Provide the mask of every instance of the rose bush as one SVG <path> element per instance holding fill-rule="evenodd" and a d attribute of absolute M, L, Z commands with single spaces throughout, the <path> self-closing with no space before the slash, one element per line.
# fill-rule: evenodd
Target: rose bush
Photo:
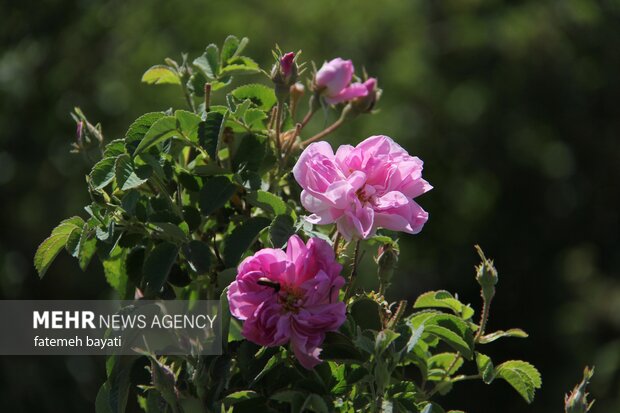
<path fill-rule="evenodd" d="M 532 364 L 522 360 L 494 361 L 484 346 L 504 337 L 527 338 L 520 328 L 488 332 L 486 326 L 499 277 L 493 263 L 478 249 L 481 262 L 474 275 L 481 288 L 482 307 L 478 318 L 473 307 L 441 288 L 421 295 L 411 306 L 403 299 L 390 304 L 384 296 L 398 262 L 400 233 L 418 234 L 429 217 L 415 199 L 432 188 L 422 177 L 422 162 L 387 136 L 373 136 L 355 145 L 343 145 L 334 152 L 325 140 L 345 122 L 371 113 L 381 95 L 376 78 L 357 78 L 351 60 L 332 59 L 313 74 L 299 62 L 300 53 L 276 51 L 274 65 L 268 73 L 244 53 L 248 40 L 229 36 L 221 48 L 213 44 L 192 61 L 185 54 L 180 62 L 170 59 L 145 71 L 144 83 L 177 86 L 188 107 L 148 113 L 138 118 L 121 139 L 106 140 L 100 125 L 91 123 L 78 108 L 73 115 L 79 128 L 73 152 L 101 154 L 86 179 L 92 203 L 86 206 L 87 218 L 73 217 L 63 221 L 39 247 L 34 263 L 42 278 L 62 248 L 78 259 L 81 268 L 86 268 L 95 256 L 102 263 L 106 278 L 121 299 L 220 299 L 223 321 L 222 354 L 214 356 L 167 356 L 144 353 L 123 357 L 111 356 L 107 364 L 108 379 L 97 394 L 96 412 L 124 412 L 131 396 L 147 412 L 215 412 L 328 411 L 443 412 L 440 399 L 462 380 L 480 380 L 487 384 L 503 379 L 529 403 L 541 384 L 541 376 Z M 377 250 L 376 291 L 361 291 L 355 284 L 363 251 Z M 306 128 L 323 108 L 339 112 L 338 120 L 310 137 Z M 146 365 L 151 372 L 150 381 L 131 370 Z M 570 405 L 590 408 L 583 397 L 573 396 Z M 306 88 L 309 92 L 306 106 L 303 101 Z M 252 82 L 238 82 L 252 75 Z"/>

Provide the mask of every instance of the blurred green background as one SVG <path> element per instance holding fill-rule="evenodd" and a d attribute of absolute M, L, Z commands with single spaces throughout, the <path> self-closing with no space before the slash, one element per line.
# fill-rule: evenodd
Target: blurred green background
<path fill-rule="evenodd" d="M 88 200 L 84 177 L 90 167 L 68 151 L 76 128 L 68 113 L 80 105 L 91 121 L 101 121 L 107 140 L 121 137 L 131 121 L 144 112 L 184 106 L 183 98 L 173 86 L 152 87 L 139 83 L 143 70 L 168 56 L 178 59 L 183 50 L 195 58 L 209 42 L 221 43 L 228 33 L 251 38 L 247 53 L 265 66 L 271 64 L 271 50 L 277 42 L 284 50 L 303 49 L 303 60 L 321 61 L 337 56 L 349 58 L 378 78 L 384 92 L 378 115 L 362 117 L 345 127 L 330 141 L 355 143 L 372 134 L 388 134 L 425 161 L 425 176 L 436 189 L 418 200 L 432 216 L 421 235 L 403 237 L 401 263 L 388 297 L 413 299 L 424 290 L 446 288 L 478 307 L 480 300 L 472 272 L 477 259 L 472 245 L 479 243 L 496 262 L 501 279 L 488 328 L 523 327 L 531 338 L 490 344 L 487 353 L 499 361 L 510 357 L 531 360 L 543 373 L 543 387 L 530 407 L 504 383 L 462 383 L 440 404 L 469 411 L 538 412 L 562 411 L 562 396 L 579 380 L 584 364 L 597 365 L 591 394 L 598 399 L 594 412 L 620 412 L 620 192 L 620 0 L 499 1 L 495 0 L 274 1 L 169 1 L 25 0 L 0 3 L 0 297 L 5 298 L 43 298 L 66 299 L 107 298 L 110 293 L 97 263 L 81 274 L 76 262 L 62 253 L 43 281 L 38 280 L 31 262 L 36 247 L 62 218 L 78 214 Z M 14 412 L 89 412 L 105 373 L 102 359 L 83 357 L 4 357 L 0 357 L 0 410 Z M 317 129 L 330 119 L 319 115 L 312 126 Z"/>

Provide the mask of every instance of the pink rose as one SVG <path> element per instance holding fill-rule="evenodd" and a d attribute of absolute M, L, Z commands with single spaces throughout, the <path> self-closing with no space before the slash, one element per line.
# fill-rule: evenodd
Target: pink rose
<path fill-rule="evenodd" d="M 323 90 L 323 95 L 327 103 L 334 104 L 354 99 L 358 97 L 365 96 L 368 92 L 366 87 L 361 83 L 356 83 L 350 84 L 354 71 L 354 67 L 351 60 L 344 60 L 340 58 L 336 58 L 326 63 L 316 72 L 315 83 L 318 88 Z"/>
<path fill-rule="evenodd" d="M 319 356 L 326 331 L 336 331 L 345 320 L 345 304 L 338 301 L 339 291 L 345 281 L 340 275 L 342 267 L 336 260 L 333 250 L 327 242 L 317 238 L 312 238 L 305 244 L 298 236 L 294 235 L 289 239 L 286 250 L 266 248 L 247 258 L 239 265 L 236 280 L 229 286 L 228 297 L 231 313 L 237 318 L 244 321 L 242 333 L 248 340 L 263 346 L 274 346 L 283 345 L 289 342 L 299 362 L 306 368 L 310 369 L 320 362 Z"/>
<path fill-rule="evenodd" d="M 340 146 L 335 154 L 328 142 L 318 142 L 310 144 L 303 152 L 293 170 L 295 178 L 302 188 L 301 204 L 313 214 L 305 219 L 316 224 L 327 224 L 336 223 L 338 231 L 348 240 L 355 239 L 366 239 L 374 235 L 378 227 L 415 234 L 420 232 L 429 215 L 412 199 L 430 190 L 432 186 L 422 178 L 423 163 L 419 158 L 410 156 L 406 151 L 387 136 L 371 136 L 355 147 L 348 145 Z"/>

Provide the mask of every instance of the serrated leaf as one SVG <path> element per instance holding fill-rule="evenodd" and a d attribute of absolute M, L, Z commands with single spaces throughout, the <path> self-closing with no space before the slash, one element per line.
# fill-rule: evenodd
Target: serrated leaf
<path fill-rule="evenodd" d="M 161 239 L 166 239 L 172 242 L 177 243 L 182 243 L 187 241 L 187 234 L 177 225 L 173 223 L 169 222 L 152 222 L 151 225 L 154 232 L 153 235 L 154 235 Z"/>
<path fill-rule="evenodd" d="M 254 105 L 255 105 L 260 109 L 266 112 L 270 110 L 276 104 L 277 100 L 273 89 L 260 84 L 249 84 L 238 87 L 231 92 L 232 96 L 241 101 L 246 99 L 250 99 Z"/>
<path fill-rule="evenodd" d="M 108 157 L 102 159 L 94 165 L 89 175 L 91 183 L 95 189 L 101 189 L 108 185 L 114 179 L 115 173 L 115 169 L 116 157 Z"/>
<path fill-rule="evenodd" d="M 136 147 L 153 124 L 165 115 L 161 112 L 150 112 L 152 113 L 147 113 L 141 116 L 132 123 L 125 135 L 125 145 L 128 153 L 133 153 Z"/>
<path fill-rule="evenodd" d="M 450 309 L 460 316 L 464 319 L 470 319 L 474 314 L 474 310 L 468 305 L 463 304 L 450 293 L 444 290 L 437 291 L 430 291 L 419 296 L 414 304 L 414 308 L 445 308 Z"/>
<path fill-rule="evenodd" d="M 219 148 L 222 135 L 227 117 L 227 112 L 223 113 L 212 111 L 207 113 L 205 121 L 200 123 L 198 129 L 198 140 L 201 146 L 204 147 L 212 160 L 216 160 L 216 156 Z"/>
<path fill-rule="evenodd" d="M 515 327 L 514 329 L 510 329 L 505 331 L 501 330 L 482 336 L 478 341 L 479 343 L 484 344 L 492 342 L 500 338 L 504 337 L 527 338 L 528 334 L 524 331 Z"/>
<path fill-rule="evenodd" d="M 531 403 L 534 400 L 535 390 L 541 387 L 542 383 L 540 374 L 536 368 L 528 362 L 517 360 L 512 360 L 503 363 L 496 367 L 495 372 L 496 377 L 504 379 L 525 399 L 527 403 Z"/>
<path fill-rule="evenodd" d="M 184 110 L 175 110 L 175 116 L 177 120 L 177 129 L 183 133 L 183 135 L 193 142 L 198 142 L 198 133 L 199 125 L 202 120 L 197 114 Z"/>
<path fill-rule="evenodd" d="M 263 120 L 267 119 L 267 114 L 260 109 L 250 108 L 245 112 L 243 120 L 244 122 L 249 128 L 253 129 L 257 128 L 258 129 L 264 129 L 264 125 Z"/>
<path fill-rule="evenodd" d="M 476 362 L 479 374 L 480 374 L 484 383 L 489 384 L 492 382 L 495 377 L 495 370 L 491 359 L 487 355 L 477 352 L 476 351 L 475 356 Z"/>
<path fill-rule="evenodd" d="M 53 229 L 51 235 L 40 244 L 35 254 L 34 261 L 35 266 L 40 278 L 42 278 L 57 255 L 65 246 L 74 231 L 82 231 L 84 224 L 84 222 L 82 218 L 76 216 L 62 221 L 57 227 Z"/>
<path fill-rule="evenodd" d="M 214 44 L 210 44 L 206 49 L 203 55 L 195 59 L 192 63 L 203 72 L 209 79 L 217 79 L 219 76 L 220 64 L 218 47 Z"/>
<path fill-rule="evenodd" d="M 468 324 L 460 318 L 453 315 L 432 311 L 425 311 L 416 313 L 409 317 L 409 321 L 414 328 L 424 324 L 424 335 L 431 335 L 436 337 L 443 341 L 462 354 L 466 359 L 471 360 L 473 356 L 473 336 L 472 331 Z"/>
<path fill-rule="evenodd" d="M 229 59 L 233 58 L 239 47 L 240 43 L 239 39 L 233 35 L 229 35 L 225 40 L 222 48 L 220 60 L 225 65 Z"/>
<path fill-rule="evenodd" d="M 117 291 L 122 299 L 126 299 L 125 295 L 127 291 L 128 277 L 126 270 L 126 257 L 127 251 L 124 249 L 119 247 L 115 247 L 109 253 L 106 258 L 102 260 L 105 278 L 109 285 Z"/>
<path fill-rule="evenodd" d="M 277 248 L 284 246 L 290 237 L 295 234 L 294 222 L 290 215 L 279 215 L 274 218 L 269 228 L 269 233 L 270 239 L 274 247 Z"/>
<path fill-rule="evenodd" d="M 116 157 L 121 154 L 125 153 L 125 143 L 124 139 L 117 139 L 108 143 L 105 147 L 104 151 L 103 158 L 112 157 Z"/>
<path fill-rule="evenodd" d="M 458 353 L 451 353 L 440 353 L 432 356 L 428 359 L 429 375 L 429 380 L 440 380 L 448 376 L 455 374 L 462 366 L 464 362 Z"/>
<path fill-rule="evenodd" d="M 115 171 L 117 186 L 123 191 L 138 187 L 148 180 L 148 171 L 150 171 L 150 167 L 146 166 L 137 169 L 129 155 L 123 154 L 116 158 Z"/>
<path fill-rule="evenodd" d="M 232 197 L 236 190 L 236 186 L 225 176 L 214 176 L 206 179 L 199 194 L 199 205 L 201 210 L 204 215 L 209 215 L 225 205 L 228 200 Z"/>
<path fill-rule="evenodd" d="M 173 116 L 164 116 L 154 122 L 145 134 L 135 150 L 133 155 L 134 157 L 151 147 L 179 133 L 176 129 L 176 118 Z"/>
<path fill-rule="evenodd" d="M 175 84 L 180 85 L 181 81 L 179 76 L 177 72 L 173 68 L 163 65 L 154 65 L 145 72 L 142 77 L 141 81 L 150 84 Z"/>
<path fill-rule="evenodd" d="M 241 141 L 235 152 L 232 160 L 233 168 L 236 171 L 243 169 L 247 171 L 259 171 L 262 163 L 265 157 L 266 146 L 266 138 L 251 133 L 247 133 L 241 136 Z"/>
<path fill-rule="evenodd" d="M 259 191 L 249 192 L 246 198 L 250 204 L 274 215 L 283 215 L 288 213 L 289 208 L 285 201 L 276 195 L 266 191 L 258 190 Z"/>
<path fill-rule="evenodd" d="M 209 271 L 211 263 L 211 252 L 209 246 L 205 242 L 197 240 L 193 240 L 182 247 L 183 253 L 191 269 L 198 274 L 204 274 Z"/>
<path fill-rule="evenodd" d="M 254 61 L 247 57 L 240 58 L 234 59 L 234 63 L 230 63 L 220 69 L 220 74 L 222 76 L 247 75 L 259 73 L 260 71 L 259 65 Z"/>
<path fill-rule="evenodd" d="M 234 229 L 225 241 L 224 252 L 224 262 L 227 267 L 233 267 L 237 265 L 242 255 L 249 250 L 261 231 L 269 225 L 271 221 L 269 219 L 262 217 L 252 217 Z"/>
<path fill-rule="evenodd" d="M 392 330 L 388 329 L 385 329 L 378 332 L 375 341 L 375 352 L 377 356 L 381 355 L 388 347 L 388 346 L 400 336 L 400 334 Z"/>
<path fill-rule="evenodd" d="M 273 369 L 280 364 L 285 360 L 283 357 L 281 352 L 278 352 L 271 357 L 267 362 L 263 368 L 253 379 L 250 384 L 250 388 L 252 386 Z"/>
<path fill-rule="evenodd" d="M 254 391 L 250 390 L 242 390 L 226 395 L 223 401 L 228 405 L 233 405 L 239 402 L 252 399 L 259 397 L 258 393 Z"/>
<path fill-rule="evenodd" d="M 168 242 L 162 242 L 156 246 L 148 253 L 143 266 L 143 275 L 146 282 L 146 291 L 147 295 L 151 296 L 159 292 L 163 286 L 174 263 L 177 257 L 179 249 L 176 245 Z"/>

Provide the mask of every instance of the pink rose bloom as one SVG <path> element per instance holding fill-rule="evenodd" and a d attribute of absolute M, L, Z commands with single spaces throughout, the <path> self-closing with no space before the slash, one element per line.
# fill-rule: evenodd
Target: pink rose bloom
<path fill-rule="evenodd" d="M 321 362 L 319 356 L 326 332 L 337 330 L 345 320 L 345 304 L 338 301 L 339 291 L 345 281 L 340 275 L 342 267 L 336 260 L 333 250 L 327 242 L 317 238 L 311 238 L 306 244 L 294 234 L 288 241 L 286 250 L 266 248 L 247 258 L 239 265 L 236 280 L 229 286 L 228 297 L 231 313 L 237 318 L 244 321 L 242 333 L 248 340 L 263 346 L 277 346 L 289 343 L 302 366 L 309 369 Z"/>
<path fill-rule="evenodd" d="M 419 158 L 410 156 L 404 149 L 387 136 L 371 136 L 355 147 L 348 145 L 340 146 L 335 154 L 328 142 L 318 142 L 310 144 L 303 152 L 293 170 L 295 178 L 302 188 L 301 204 L 313 214 L 305 219 L 316 224 L 327 224 L 336 223 L 338 231 L 348 240 L 355 239 L 366 239 L 374 235 L 378 227 L 415 234 L 421 231 L 428 218 L 428 214 L 412 199 L 430 190 L 432 186 L 422 178 L 423 163 Z"/>
<path fill-rule="evenodd" d="M 327 103 L 331 104 L 335 104 L 353 99 L 359 97 L 365 96 L 368 92 L 366 87 L 361 83 L 356 83 L 350 84 L 354 71 L 354 67 L 351 60 L 344 60 L 340 58 L 336 58 L 328 62 L 324 63 L 320 70 L 316 73 L 315 82 L 318 88 L 323 89 L 323 95 Z"/>

